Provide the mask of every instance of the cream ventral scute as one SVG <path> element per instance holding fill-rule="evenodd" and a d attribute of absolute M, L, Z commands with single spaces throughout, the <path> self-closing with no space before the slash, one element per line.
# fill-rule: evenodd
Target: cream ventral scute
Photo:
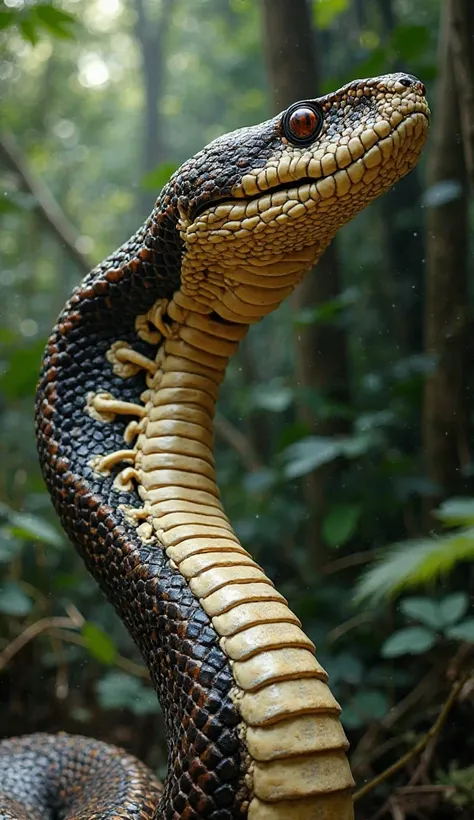
<path fill-rule="evenodd" d="M 0 744 L 0 808 L 26 804 L 34 790 L 30 773 L 74 812 L 67 817 L 153 817 L 162 820 L 349 820 L 353 817 L 351 772 L 346 758 L 347 742 L 339 721 L 340 708 L 328 688 L 326 673 L 316 659 L 314 645 L 274 584 L 237 538 L 222 506 L 216 482 L 213 443 L 213 416 L 228 362 L 251 325 L 279 306 L 317 261 L 340 227 L 415 166 L 427 135 L 429 117 L 424 86 L 413 76 L 399 73 L 352 83 L 319 99 L 301 101 L 270 121 L 220 137 L 180 167 L 165 187 L 149 220 L 130 241 L 91 272 L 69 300 L 48 343 L 38 394 L 37 413 L 39 452 L 45 478 L 64 526 L 141 650 L 164 711 L 168 734 L 169 771 L 163 788 L 129 757 L 119 773 L 120 753 L 102 744 L 66 736 L 60 744 L 44 735 Z M 21 773 L 26 754 L 31 763 L 29 780 Z M 82 789 L 70 778 L 73 760 Z M 96 771 L 106 771 L 102 781 L 93 778 Z"/>

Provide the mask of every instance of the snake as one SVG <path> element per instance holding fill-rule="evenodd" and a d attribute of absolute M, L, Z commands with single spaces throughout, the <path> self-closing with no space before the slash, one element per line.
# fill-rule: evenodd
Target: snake
<path fill-rule="evenodd" d="M 354 814 L 347 740 L 340 719 L 341 709 L 328 687 L 328 676 L 316 658 L 315 647 L 281 593 L 240 542 L 222 506 L 216 480 L 213 440 L 216 400 L 228 363 L 251 326 L 278 307 L 318 260 L 340 227 L 416 166 L 428 132 L 429 112 L 424 85 L 414 76 L 400 72 L 352 82 L 319 98 L 299 101 L 268 121 L 218 137 L 180 167 L 161 191 L 150 217 L 132 238 L 91 271 L 73 293 L 55 324 L 45 351 L 36 398 L 36 431 L 42 473 L 63 527 L 140 650 L 161 704 L 167 733 L 168 771 L 164 783 L 131 754 L 95 739 L 65 734 L 35 734 L 4 740 L 0 745 L 0 819 L 5 820 L 145 820 L 351 820 Z"/>

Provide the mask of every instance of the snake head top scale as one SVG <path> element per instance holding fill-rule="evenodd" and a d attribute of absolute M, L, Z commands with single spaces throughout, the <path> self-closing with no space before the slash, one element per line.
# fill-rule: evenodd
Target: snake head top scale
<path fill-rule="evenodd" d="M 341 226 L 413 168 L 417 161 L 427 133 L 429 112 L 423 84 L 410 75 L 394 74 L 379 78 L 352 82 L 338 91 L 318 99 L 299 102 L 267 122 L 228 134 L 215 140 L 178 170 L 164 193 L 164 200 L 176 201 L 180 216 L 179 231 L 185 248 L 180 277 L 191 297 L 210 301 L 204 294 L 209 282 L 219 287 L 219 280 L 237 266 L 249 267 L 264 288 L 266 273 L 287 274 L 278 280 L 282 288 L 291 287 L 316 261 Z M 215 300 L 216 313 L 231 321 L 255 322 L 263 312 L 251 307 L 232 281 L 228 281 L 220 304 Z"/>
<path fill-rule="evenodd" d="M 314 647 L 281 594 L 239 541 L 220 503 L 213 456 L 213 418 L 218 391 L 228 363 L 249 326 L 277 307 L 320 256 L 341 225 L 413 168 L 426 138 L 429 116 L 424 86 L 412 76 L 400 73 L 352 83 L 319 99 L 299 102 L 269 121 L 218 138 L 181 166 L 164 188 L 148 221 L 134 236 L 88 275 L 63 309 L 47 345 L 37 396 L 37 431 L 39 455 L 45 479 L 65 529 L 140 648 L 161 703 L 167 727 L 169 771 L 163 788 L 139 761 L 94 740 L 40 736 L 0 743 L 0 812 L 15 820 L 33 816 L 150 818 L 170 820 L 351 820 L 353 780 L 346 760 L 347 742 L 339 721 L 339 707 L 327 687 L 327 675 L 315 658 Z"/>

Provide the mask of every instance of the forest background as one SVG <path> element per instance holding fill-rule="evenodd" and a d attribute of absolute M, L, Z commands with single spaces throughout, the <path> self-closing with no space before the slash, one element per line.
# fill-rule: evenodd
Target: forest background
<path fill-rule="evenodd" d="M 474 45 L 474 10 L 467 0 L 135 0 L 1 0 L 0 5 L 0 312 L 0 735 L 59 729 L 93 735 L 128 748 L 163 775 L 167 767 L 163 724 L 157 701 L 134 645 L 67 542 L 52 511 L 36 461 L 32 415 L 38 367 L 45 340 L 62 305 L 81 276 L 133 233 L 149 212 L 160 189 L 178 164 L 220 133 L 264 119 L 294 101 L 329 91 L 354 78 L 405 69 L 425 82 L 434 116 L 430 140 L 419 168 L 345 228 L 292 301 L 251 331 L 231 366 L 219 405 L 217 432 L 218 473 L 224 502 L 241 540 L 267 571 L 302 619 L 344 709 L 343 721 L 352 744 L 352 763 L 359 788 L 396 763 L 394 775 L 360 798 L 358 817 L 433 820 L 474 817 L 473 593 L 474 589 L 473 317 Z"/>

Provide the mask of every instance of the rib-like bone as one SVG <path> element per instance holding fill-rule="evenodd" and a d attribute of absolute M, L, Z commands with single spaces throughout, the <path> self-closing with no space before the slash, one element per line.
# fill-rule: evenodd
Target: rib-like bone
<path fill-rule="evenodd" d="M 126 428 L 126 443 L 135 447 L 106 457 L 100 464 L 107 469 L 121 459 L 134 461 L 115 481 L 136 483 L 144 508 L 136 518 L 141 538 L 161 549 L 185 579 L 220 638 L 234 675 L 233 698 L 242 718 L 239 733 L 246 746 L 245 781 L 251 793 L 247 820 L 352 820 L 351 775 L 346 758 L 347 742 L 339 720 L 340 708 L 327 687 L 327 675 L 314 656 L 315 647 L 273 583 L 240 543 L 222 509 L 216 482 L 212 440 L 215 403 L 227 364 L 248 329 L 285 299 L 326 248 L 338 227 L 415 164 L 428 125 L 423 94 L 395 77 L 387 79 L 384 93 L 375 98 L 376 119 L 361 107 L 359 123 L 351 121 L 342 141 L 322 130 L 316 146 L 286 146 L 239 178 L 229 193 L 229 201 L 211 204 L 192 219 L 184 207 L 180 209 L 180 229 L 183 248 L 180 288 L 169 301 L 160 299 L 137 323 L 138 334 L 152 344 L 164 340 L 153 363 L 119 342 L 109 351 L 109 360 L 121 375 L 140 367 L 148 373 L 142 408 L 121 403 L 109 396 L 88 397 L 89 412 L 110 421 L 117 412 L 140 417 Z"/>

